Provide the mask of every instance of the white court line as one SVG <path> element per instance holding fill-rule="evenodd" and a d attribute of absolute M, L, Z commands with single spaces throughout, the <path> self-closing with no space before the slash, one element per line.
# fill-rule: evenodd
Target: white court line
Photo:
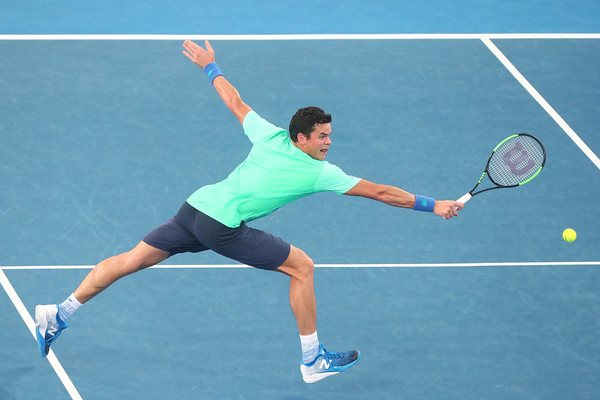
<path fill-rule="evenodd" d="M 563 266 L 600 266 L 600 261 L 564 262 L 550 262 L 492 262 L 484 263 L 480 262 L 476 263 L 400 263 L 378 264 L 369 264 L 365 263 L 357 264 L 316 264 L 315 267 L 320 268 L 463 268 L 486 267 L 516 267 Z M 188 265 L 170 265 L 166 264 L 150 267 L 153 269 L 229 269 L 252 268 L 246 265 L 238 264 L 214 264 L 196 265 L 192 264 Z M 0 270 L 48 270 L 91 269 L 95 266 L 89 265 L 74 265 L 72 266 L 2 266 Z"/>
<path fill-rule="evenodd" d="M 554 120 L 591 161 L 600 169 L 600 160 L 598 157 L 555 110 L 526 79 L 510 61 L 492 42 L 489 38 L 481 38 L 483 42 L 488 48 L 508 70 L 527 91 Z"/>
<path fill-rule="evenodd" d="M 5 274 L 2 267 L 0 270 L 0 283 L 4 289 L 34 338 L 36 341 L 35 323 L 23 303 Z M 62 383 L 73 400 L 82 400 L 82 398 L 57 358 L 51 348 L 50 350 L 47 359 Z M 32 354 L 35 348 L 32 344 Z M 36 350 L 35 354 L 39 356 L 39 354 Z"/>
<path fill-rule="evenodd" d="M 194 40 L 320 40 L 391 40 L 414 39 L 481 39 L 485 38 L 494 39 L 600 39 L 600 33 L 477 33 L 467 34 L 462 33 L 458 34 L 276 34 L 254 35 L 230 35 L 192 34 L 186 35 L 176 34 L 0 34 L 0 40 L 183 40 L 187 39 Z"/>

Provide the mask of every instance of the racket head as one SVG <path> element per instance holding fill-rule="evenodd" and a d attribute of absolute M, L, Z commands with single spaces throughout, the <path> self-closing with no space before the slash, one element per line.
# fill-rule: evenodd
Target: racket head
<path fill-rule="evenodd" d="M 541 141 L 531 134 L 523 133 L 519 133 L 508 137 L 498 144 L 491 154 L 486 167 L 486 171 L 489 179 L 498 187 L 513 187 L 522 185 L 534 179 L 541 171 L 545 165 L 546 157 L 546 151 Z"/>

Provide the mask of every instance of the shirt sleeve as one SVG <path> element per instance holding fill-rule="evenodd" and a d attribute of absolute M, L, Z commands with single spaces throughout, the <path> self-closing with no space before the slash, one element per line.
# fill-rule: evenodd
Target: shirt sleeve
<path fill-rule="evenodd" d="M 325 164 L 321 174 L 315 184 L 315 192 L 328 191 L 332 191 L 339 194 L 345 193 L 357 185 L 360 180 L 360 178 L 348 175 L 340 168 L 323 160 Z"/>
<path fill-rule="evenodd" d="M 278 135 L 285 135 L 288 133 L 285 129 L 275 126 L 261 117 L 254 111 L 250 111 L 244 118 L 243 125 L 244 132 L 248 137 L 252 143 Z"/>

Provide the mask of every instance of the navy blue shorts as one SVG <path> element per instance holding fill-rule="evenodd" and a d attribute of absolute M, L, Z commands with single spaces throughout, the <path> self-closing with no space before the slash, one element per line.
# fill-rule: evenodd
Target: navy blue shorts
<path fill-rule="evenodd" d="M 208 250 L 212 250 L 226 257 L 257 268 L 271 270 L 275 269 L 282 265 L 289 255 L 290 251 L 290 244 L 277 237 L 263 231 L 246 226 L 244 222 L 237 228 L 230 228 L 194 208 L 186 202 L 175 216 L 150 232 L 143 238 L 144 242 L 156 248 L 169 252 L 170 256 L 180 253 L 191 252 L 195 253 Z"/>

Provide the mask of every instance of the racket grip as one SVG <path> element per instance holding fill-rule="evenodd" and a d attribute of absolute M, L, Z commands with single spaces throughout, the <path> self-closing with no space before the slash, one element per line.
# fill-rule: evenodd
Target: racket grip
<path fill-rule="evenodd" d="M 467 193 L 461 197 L 456 201 L 464 204 L 472 198 L 472 195 L 469 193 Z"/>

